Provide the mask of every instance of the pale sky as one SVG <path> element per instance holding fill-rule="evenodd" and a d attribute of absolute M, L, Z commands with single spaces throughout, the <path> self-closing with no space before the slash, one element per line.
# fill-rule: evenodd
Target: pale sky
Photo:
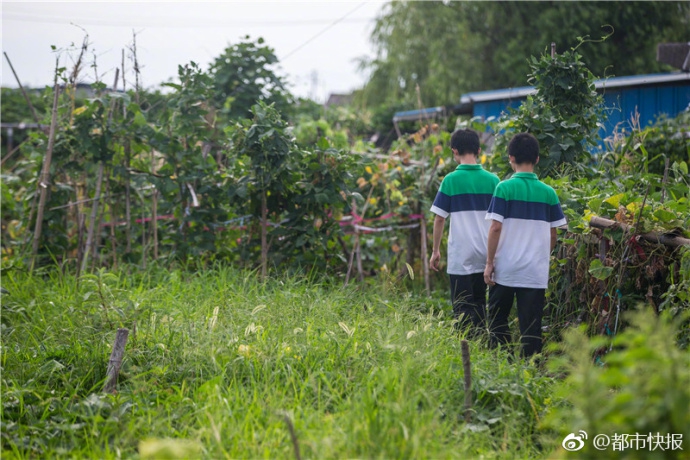
<path fill-rule="evenodd" d="M 265 44 L 273 48 L 280 62 L 278 73 L 287 77 L 292 94 L 303 97 L 312 97 L 323 103 L 330 93 L 344 93 L 363 86 L 367 76 L 358 70 L 356 58 L 374 55 L 369 39 L 376 18 L 384 4 L 383 0 L 322 1 L 302 2 L 284 0 L 279 1 L 167 2 L 119 2 L 103 1 L 81 2 L 2 2 L 2 49 L 9 57 L 23 85 L 27 87 L 43 87 L 52 83 L 57 53 L 51 49 L 51 44 L 59 50 L 60 65 L 71 69 L 78 52 L 67 50 L 80 46 L 88 32 L 90 47 L 87 57 L 90 65 L 95 58 L 100 79 L 110 86 L 115 78 L 115 69 L 121 66 L 122 52 L 125 48 L 128 88 L 135 83 L 128 51 L 136 31 L 137 52 L 143 86 L 153 89 L 163 82 L 176 79 L 178 66 L 194 61 L 207 71 L 209 65 L 228 45 L 237 43 L 247 34 L 253 39 L 264 38 Z M 4 55 L 2 59 L 2 86 L 17 87 L 17 83 Z M 95 80 L 94 69 L 87 66 L 82 73 L 82 81 L 89 83 Z"/>

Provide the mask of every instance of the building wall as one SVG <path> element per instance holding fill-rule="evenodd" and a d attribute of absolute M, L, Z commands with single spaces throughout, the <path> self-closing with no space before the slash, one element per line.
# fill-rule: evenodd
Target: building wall
<path fill-rule="evenodd" d="M 605 110 L 608 117 L 600 134 L 602 139 L 612 134 L 614 130 L 630 132 L 632 128 L 632 121 L 634 114 L 639 113 L 639 127 L 644 128 L 652 124 L 663 114 L 672 118 L 690 106 L 690 84 L 685 82 L 680 83 L 652 85 L 644 86 L 607 88 L 603 93 Z M 478 116 L 485 120 L 492 117 L 498 118 L 510 107 L 517 108 L 526 98 L 506 99 L 478 102 L 474 103 L 473 116 Z"/>

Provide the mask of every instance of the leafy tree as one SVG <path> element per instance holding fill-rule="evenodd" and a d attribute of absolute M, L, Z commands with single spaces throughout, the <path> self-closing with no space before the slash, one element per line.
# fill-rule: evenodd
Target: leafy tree
<path fill-rule="evenodd" d="M 207 149 L 213 131 L 207 118 L 209 109 L 206 103 L 212 93 L 212 81 L 208 74 L 202 71 L 195 62 L 178 68 L 180 84 L 167 83 L 175 91 L 169 96 L 167 109 L 154 133 L 149 134 L 153 146 L 163 154 L 164 162 L 151 178 L 163 197 L 160 212 L 164 214 L 173 213 L 177 223 L 168 222 L 167 242 L 172 243 L 178 255 L 182 257 L 195 256 L 215 250 L 216 235 L 212 230 L 227 217 L 227 211 L 222 206 L 225 193 L 221 188 L 217 162 Z"/>
<path fill-rule="evenodd" d="M 273 49 L 265 45 L 263 38 L 253 41 L 247 35 L 242 42 L 227 47 L 221 55 L 215 59 L 210 68 L 209 74 L 213 80 L 213 88 L 212 103 L 226 121 L 236 121 L 243 118 L 252 118 L 251 109 L 253 105 L 260 101 L 270 104 L 275 104 L 276 109 L 283 114 L 289 112 L 292 101 L 292 97 L 286 89 L 284 81 L 275 72 L 274 67 L 278 61 Z"/>
<path fill-rule="evenodd" d="M 521 76 L 529 72 L 528 56 L 538 55 L 554 41 L 558 50 L 566 50 L 579 45 L 580 37 L 595 39 L 611 34 L 603 43 L 589 42 L 577 48 L 594 75 L 630 75 L 660 71 L 668 68 L 656 62 L 656 46 L 661 41 L 687 41 L 687 29 L 690 25 L 690 5 L 686 2 L 647 2 L 643 1 L 583 2 L 478 2 L 472 6 L 475 19 L 469 22 L 472 35 L 484 37 L 474 53 L 482 58 L 474 61 L 475 68 L 489 86 L 480 89 L 499 88 L 525 84 Z"/>
<path fill-rule="evenodd" d="M 411 108 L 417 107 L 416 85 L 420 86 L 420 97 L 425 106 L 444 104 L 460 96 L 459 88 L 468 86 L 464 79 L 468 73 L 458 66 L 464 61 L 465 47 L 461 45 L 463 40 L 472 39 L 464 32 L 467 28 L 467 17 L 464 13 L 465 6 L 461 3 L 423 2 L 390 2 L 385 5 L 370 38 L 377 50 L 376 57 L 371 60 L 362 60 L 361 68 L 371 70 L 371 76 L 361 95 L 369 106 L 396 101 L 404 103 Z"/>
<path fill-rule="evenodd" d="M 386 4 L 377 22 L 371 38 L 377 51 L 375 59 L 362 61 L 362 67 L 372 73 L 363 93 L 369 105 L 382 103 L 394 99 L 417 104 L 416 86 L 419 85 L 423 105 L 430 106 L 453 103 L 465 92 L 525 85 L 524 75 L 530 72 L 529 56 L 539 55 L 554 41 L 559 50 L 570 49 L 580 42 L 579 37 L 599 38 L 611 34 L 603 43 L 586 43 L 579 51 L 595 75 L 624 75 L 655 72 L 669 68 L 655 61 L 657 43 L 665 41 L 686 41 L 690 18 L 690 2 L 504 2 L 448 2 L 393 2 Z"/>
<path fill-rule="evenodd" d="M 323 250 L 326 260 L 334 238 L 340 231 L 338 223 L 333 216 L 342 213 L 348 188 L 348 169 L 352 167 L 354 161 L 351 155 L 344 155 L 330 147 L 329 141 L 322 137 L 315 150 L 300 150 L 288 130 L 288 126 L 274 106 L 260 102 L 251 109 L 255 116 L 250 120 L 243 120 L 235 129 L 233 140 L 235 155 L 233 169 L 234 178 L 228 187 L 230 197 L 239 212 L 250 214 L 260 225 L 260 229 L 255 225 L 251 234 L 260 236 L 262 274 L 266 276 L 269 257 L 277 265 L 287 262 L 293 262 L 297 265 L 323 263 L 317 250 Z M 257 238 L 253 238 L 245 252 L 253 252 Z"/>

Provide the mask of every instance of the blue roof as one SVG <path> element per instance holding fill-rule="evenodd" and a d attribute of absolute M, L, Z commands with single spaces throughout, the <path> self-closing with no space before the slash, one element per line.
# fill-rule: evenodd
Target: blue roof
<path fill-rule="evenodd" d="M 432 116 L 443 113 L 445 109 L 444 107 L 431 107 L 433 108 L 428 108 L 416 110 L 411 110 L 407 111 L 397 112 L 394 115 L 393 121 L 417 120 L 421 117 L 427 117 Z"/>
<path fill-rule="evenodd" d="M 690 84 L 690 73 L 680 72 L 675 73 L 653 74 L 617 77 L 601 79 L 595 81 L 595 87 L 598 89 L 639 86 L 671 82 L 685 81 Z M 533 86 L 524 86 L 512 88 L 465 93 L 461 97 L 460 103 L 483 102 L 488 101 L 518 99 L 525 97 L 536 92 Z"/>

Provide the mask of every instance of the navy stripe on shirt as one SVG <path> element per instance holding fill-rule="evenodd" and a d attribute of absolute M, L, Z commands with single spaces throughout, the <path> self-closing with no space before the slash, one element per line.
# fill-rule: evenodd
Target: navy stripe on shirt
<path fill-rule="evenodd" d="M 528 220 L 538 220 L 551 223 L 564 219 L 564 215 L 559 204 L 550 205 L 546 203 L 521 201 L 519 200 L 513 200 L 507 201 L 502 198 L 494 196 L 489 207 L 488 212 L 497 214 L 503 216 L 505 220 L 508 218 Z"/>
<path fill-rule="evenodd" d="M 467 211 L 486 211 L 488 208 L 493 194 L 460 194 L 450 196 L 442 192 L 438 192 L 433 204 L 435 206 L 449 213 Z"/>

